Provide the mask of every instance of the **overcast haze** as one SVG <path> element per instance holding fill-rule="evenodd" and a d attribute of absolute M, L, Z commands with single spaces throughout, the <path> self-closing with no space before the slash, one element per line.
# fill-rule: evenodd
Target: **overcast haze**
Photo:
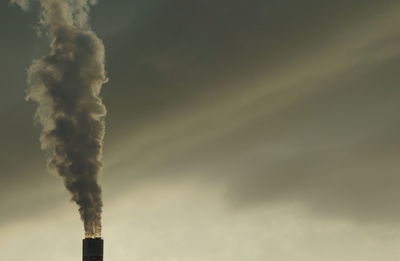
<path fill-rule="evenodd" d="M 265 261 L 360 260 L 367 261 L 396 260 L 400 258 L 400 189 L 400 138 L 400 0 L 331 1 L 311 0 L 216 0 L 212 1 L 176 0 L 99 0 L 91 15 L 92 28 L 103 39 L 106 49 L 106 67 L 110 81 L 103 87 L 102 98 L 108 109 L 104 154 L 104 169 L 101 176 L 104 205 L 103 227 L 107 260 L 176 261 Z M 47 51 L 46 42 L 36 36 L 37 7 L 26 13 L 4 0 L 0 2 L 0 123 L 0 260 L 18 261 L 22 260 L 63 261 L 80 259 L 82 228 L 76 206 L 70 202 L 61 180 L 46 170 L 46 154 L 40 150 L 39 127 L 32 124 L 36 104 L 25 101 L 27 70 L 33 58 L 38 58 Z"/>

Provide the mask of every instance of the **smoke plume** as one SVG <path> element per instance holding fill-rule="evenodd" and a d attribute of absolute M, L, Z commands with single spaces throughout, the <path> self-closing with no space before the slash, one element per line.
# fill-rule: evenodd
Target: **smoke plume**
<path fill-rule="evenodd" d="M 88 24 L 88 13 L 92 5 L 97 3 L 92 0 L 40 0 L 41 15 L 40 24 L 49 38 L 50 50 L 48 54 L 34 61 L 29 70 L 28 79 L 30 87 L 26 98 L 38 103 L 36 118 L 42 127 L 40 140 L 43 148 L 51 151 L 51 157 L 48 165 L 51 171 L 58 173 L 63 179 L 66 187 L 72 194 L 72 200 L 78 204 L 81 217 L 84 224 L 86 237 L 101 237 L 101 216 L 102 208 L 101 189 L 98 183 L 97 179 L 102 166 L 102 147 L 105 128 L 104 121 L 106 110 L 99 95 L 103 84 L 107 81 L 104 65 L 104 47 L 102 42 L 90 28 Z M 12 0 L 26 10 L 29 5 L 29 1 L 23 0 Z"/>

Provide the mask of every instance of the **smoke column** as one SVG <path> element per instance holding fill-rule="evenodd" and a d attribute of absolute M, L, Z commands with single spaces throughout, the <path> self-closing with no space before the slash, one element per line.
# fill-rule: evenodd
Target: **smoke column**
<path fill-rule="evenodd" d="M 97 3 L 93 0 L 36 0 L 39 4 L 41 12 L 40 24 L 49 40 L 50 50 L 48 54 L 34 61 L 29 69 L 28 76 L 29 87 L 27 98 L 39 104 L 35 117 L 42 127 L 40 140 L 43 148 L 50 151 L 51 155 L 48 165 L 50 170 L 59 174 L 63 178 L 66 188 L 72 193 L 72 199 L 79 207 L 80 215 L 83 222 L 86 237 L 101 237 L 101 216 L 102 208 L 101 189 L 98 183 L 97 179 L 102 166 L 102 148 L 105 129 L 104 120 L 106 109 L 99 95 L 103 84 L 107 81 L 104 65 L 104 47 L 102 42 L 90 28 L 88 24 L 88 13 L 92 5 Z M 24 9 L 29 8 L 30 0 L 12 0 Z"/>

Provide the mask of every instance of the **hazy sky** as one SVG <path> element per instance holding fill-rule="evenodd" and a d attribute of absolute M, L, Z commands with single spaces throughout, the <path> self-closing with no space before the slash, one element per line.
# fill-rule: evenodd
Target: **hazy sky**
<path fill-rule="evenodd" d="M 107 260 L 132 261 L 314 261 L 376 261 L 400 259 L 400 162 L 398 158 L 400 154 L 400 0 L 340 0 L 332 1 L 310 0 L 216 0 L 212 1 L 176 0 L 100 0 L 91 17 L 93 28 L 105 42 L 109 82 L 104 86 L 103 97 L 108 109 L 104 170 L 101 179 L 104 195 L 104 234 Z M 83 231 L 76 206 L 70 202 L 61 180 L 46 171 L 46 154 L 39 149 L 39 127 L 32 124 L 36 104 L 25 102 L 26 71 L 32 60 L 46 51 L 46 41 L 36 37 L 37 10 L 26 13 L 2 0 L 0 4 L 0 122 L 0 260 L 17 261 L 27 260 L 58 261 L 80 260 Z"/>

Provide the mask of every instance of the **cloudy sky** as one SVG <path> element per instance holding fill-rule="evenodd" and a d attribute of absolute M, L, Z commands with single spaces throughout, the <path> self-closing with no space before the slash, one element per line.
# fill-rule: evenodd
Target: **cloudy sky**
<path fill-rule="evenodd" d="M 332 1 L 310 0 L 216 0 L 212 1 L 178 0 L 100 0 L 91 15 L 92 27 L 105 42 L 109 81 L 101 94 L 108 109 L 104 162 L 105 167 L 101 177 L 104 197 L 104 237 L 106 241 L 106 260 L 177 261 L 305 261 L 322 260 L 365 261 L 398 260 L 400 256 L 400 163 L 398 159 L 400 152 L 400 0 L 340 0 Z M 28 14 L 5 0 L 0 0 L 0 127 L 0 260 L 16 261 L 29 260 L 54 261 L 80 260 L 83 231 L 76 206 L 70 202 L 61 180 L 46 170 L 46 153 L 40 150 L 39 135 L 40 128 L 32 122 L 36 104 L 25 101 L 27 69 L 33 60 L 47 51 L 45 39 L 38 39 L 35 31 L 38 13 L 34 7 Z"/>

